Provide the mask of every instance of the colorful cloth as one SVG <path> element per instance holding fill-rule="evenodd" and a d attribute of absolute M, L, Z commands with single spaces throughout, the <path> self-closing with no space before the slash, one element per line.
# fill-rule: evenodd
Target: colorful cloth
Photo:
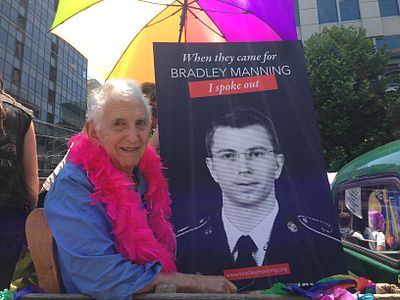
<path fill-rule="evenodd" d="M 5 290 L 0 291 L 0 300 L 14 300 L 14 294 L 10 291 L 7 289 L 3 289 Z"/>
<path fill-rule="evenodd" d="M 275 284 L 269 289 L 262 292 L 265 294 L 294 294 L 309 297 L 318 300 L 346 300 L 355 299 L 352 293 L 370 294 L 375 292 L 375 284 L 371 281 L 362 277 L 357 277 L 350 275 L 340 275 L 335 275 L 324 278 L 315 283 L 310 289 L 303 289 L 296 285 L 286 285 L 282 283 Z"/>

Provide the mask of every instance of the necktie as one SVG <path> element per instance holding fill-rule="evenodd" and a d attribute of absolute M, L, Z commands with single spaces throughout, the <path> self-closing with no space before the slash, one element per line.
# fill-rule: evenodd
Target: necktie
<path fill-rule="evenodd" d="M 238 255 L 235 264 L 235 268 L 253 267 L 258 265 L 254 259 L 252 254 L 258 249 L 256 245 L 249 235 L 242 235 L 239 239 L 236 244 L 236 248 L 238 252 Z"/>

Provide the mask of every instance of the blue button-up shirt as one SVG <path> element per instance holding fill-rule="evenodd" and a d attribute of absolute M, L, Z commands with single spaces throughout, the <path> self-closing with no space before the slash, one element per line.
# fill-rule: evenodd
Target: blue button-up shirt
<path fill-rule="evenodd" d="M 56 179 L 46 197 L 45 206 L 45 214 L 57 245 L 58 261 L 64 286 L 67 293 L 82 293 L 98 299 L 132 299 L 132 295 L 152 281 L 161 271 L 161 265 L 158 261 L 140 265 L 136 264 L 119 254 L 115 242 L 115 238 L 112 232 L 113 228 L 108 218 L 103 204 L 99 203 L 92 205 L 90 195 L 93 191 L 93 186 L 89 181 L 84 171 L 70 162 L 65 166 Z M 140 180 L 138 190 L 142 195 L 146 188 L 144 180 Z"/>

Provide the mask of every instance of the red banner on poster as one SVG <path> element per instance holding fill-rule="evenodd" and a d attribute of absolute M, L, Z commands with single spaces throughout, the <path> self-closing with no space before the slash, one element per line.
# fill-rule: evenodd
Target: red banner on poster
<path fill-rule="evenodd" d="M 274 90 L 278 89 L 276 77 L 273 73 L 268 75 L 234 78 L 230 78 L 217 80 L 197 81 L 188 83 L 190 95 L 191 98 L 205 97 L 225 95 L 247 93 L 261 91 Z"/>

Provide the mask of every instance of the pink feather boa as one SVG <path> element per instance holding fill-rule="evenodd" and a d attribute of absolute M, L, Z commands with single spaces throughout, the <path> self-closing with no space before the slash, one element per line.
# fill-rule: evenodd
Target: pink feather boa
<path fill-rule="evenodd" d="M 174 262 L 175 238 L 171 224 L 169 220 L 171 213 L 171 201 L 166 181 L 161 172 L 162 165 L 159 157 L 153 148 L 148 147 L 140 161 L 138 167 L 147 182 L 147 190 L 144 195 L 147 209 L 143 207 L 141 196 L 132 189 L 132 181 L 122 172 L 113 165 L 109 156 L 103 148 L 89 140 L 88 136 L 81 133 L 72 137 L 69 142 L 70 149 L 68 160 L 83 168 L 95 189 L 91 196 L 93 205 L 99 202 L 104 204 L 108 216 L 114 228 L 113 232 L 115 236 L 118 250 L 123 256 L 138 264 L 144 264 L 156 260 L 160 261 L 164 272 L 173 272 L 177 270 Z"/>

